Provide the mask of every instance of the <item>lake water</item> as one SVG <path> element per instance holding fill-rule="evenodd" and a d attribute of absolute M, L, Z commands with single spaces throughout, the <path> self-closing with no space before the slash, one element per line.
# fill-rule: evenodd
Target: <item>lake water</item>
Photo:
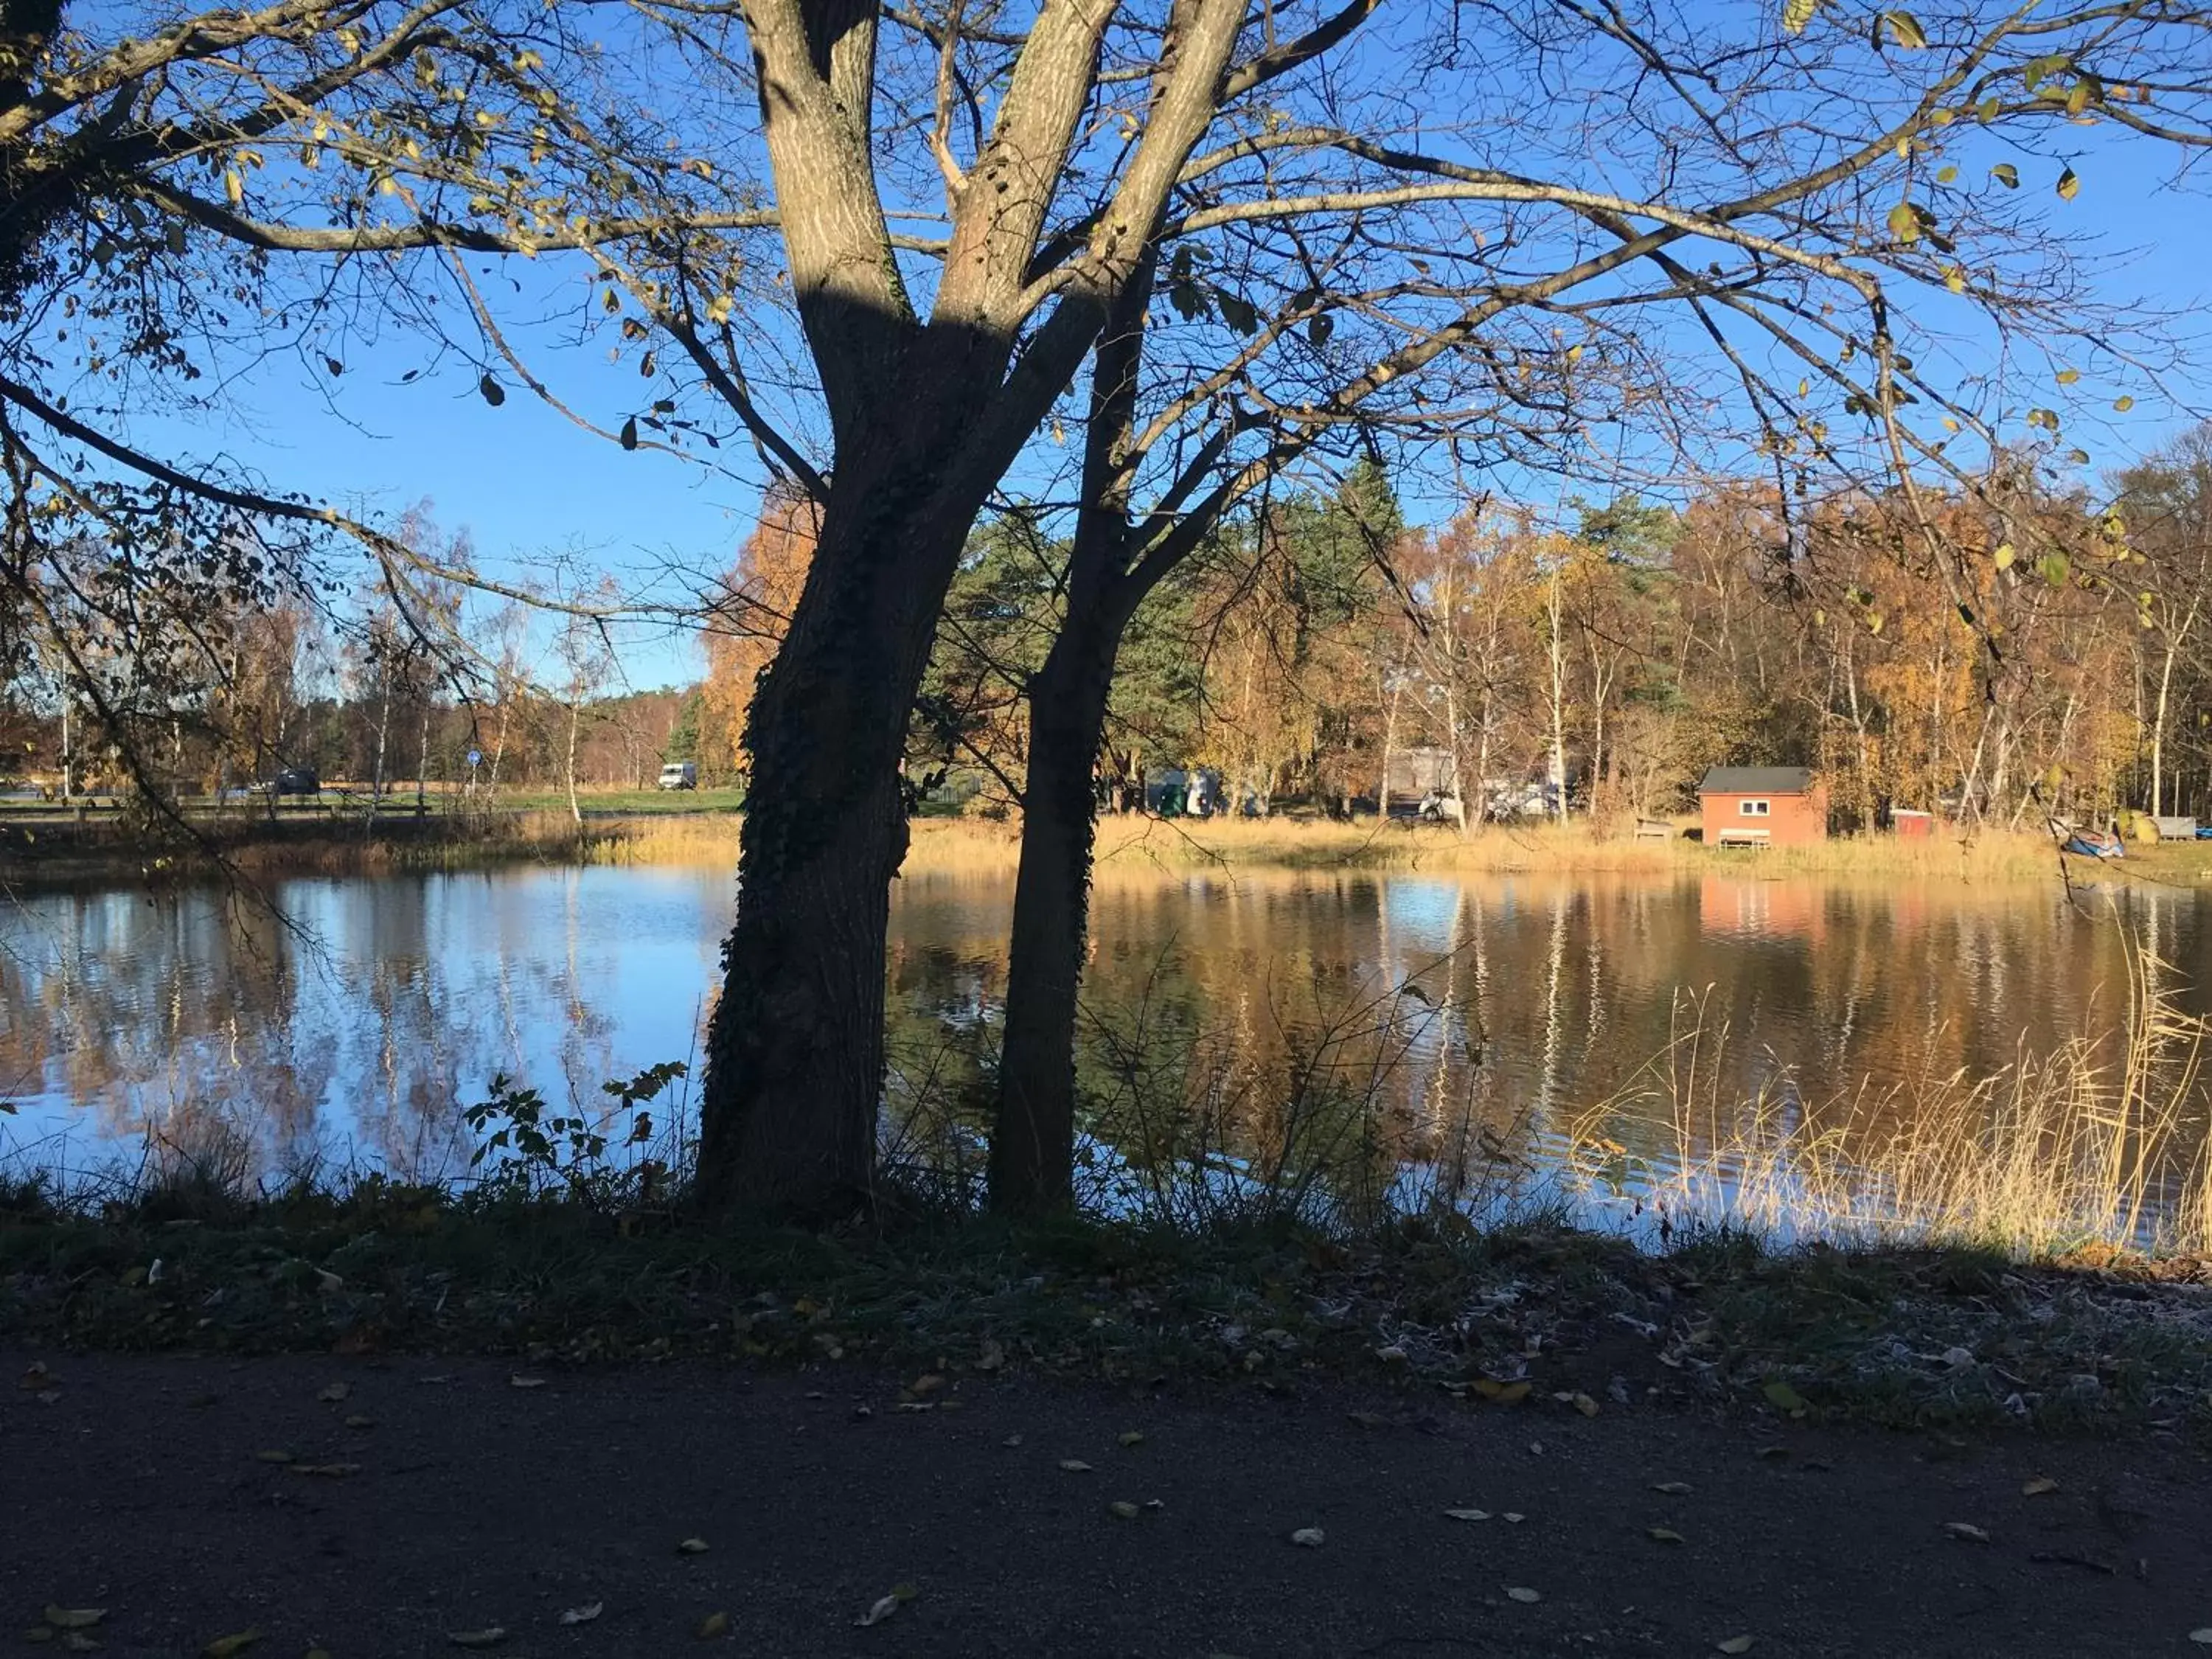
<path fill-rule="evenodd" d="M 2054 889 L 1773 881 L 1731 875 L 1676 879 L 1254 874 L 1126 877 L 1102 876 L 1085 995 L 1095 1018 L 1085 1082 L 1111 1092 L 1101 1052 L 1245 1077 L 1242 1097 L 1260 1110 L 1295 1059 L 1333 1041 L 1422 1158 L 1421 1127 L 1472 1114 L 1502 1142 L 1553 1156 L 1574 1128 L 1663 1161 L 1682 1136 L 1618 1103 L 1667 1053 L 1716 1109 L 1759 1094 L 1784 1103 L 1903 1088 L 1881 1110 L 1909 1111 L 1911 1091 L 1957 1071 L 1978 1077 L 2111 1024 L 2125 1011 L 2129 939 L 2165 963 L 2160 981 L 2184 1008 L 2203 1013 L 2212 981 L 2212 901 L 2172 889 L 2071 896 Z M 719 868 L 530 868 L 477 874 L 283 881 L 273 889 L 279 915 L 207 889 L 152 896 L 133 890 L 35 896 L 0 911 L 0 1159 L 86 1172 L 136 1158 L 149 1135 L 186 1146 L 221 1125 L 268 1175 L 317 1164 L 437 1176 L 465 1169 L 470 1144 L 459 1112 L 504 1073 L 559 1102 L 599 1100 L 602 1081 L 696 1054 L 732 884 Z M 897 886 L 890 977 L 894 1055 L 904 1078 L 929 1077 L 957 1094 L 1001 1000 L 1011 884 L 1002 879 L 918 876 Z M 1364 1047 L 1343 1034 L 1388 1026 Z"/>

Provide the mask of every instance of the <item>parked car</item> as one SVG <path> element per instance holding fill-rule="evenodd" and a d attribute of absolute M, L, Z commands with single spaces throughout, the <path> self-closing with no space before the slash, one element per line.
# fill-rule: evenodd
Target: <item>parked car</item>
<path fill-rule="evenodd" d="M 660 790 L 695 790 L 697 787 L 697 770 L 696 763 L 687 761 L 665 763 L 659 774 L 658 786 Z"/>
<path fill-rule="evenodd" d="M 295 795 L 312 796 L 319 794 L 322 787 L 318 775 L 313 769 L 303 767 L 286 767 L 277 772 L 269 785 L 270 793 L 276 796 Z"/>

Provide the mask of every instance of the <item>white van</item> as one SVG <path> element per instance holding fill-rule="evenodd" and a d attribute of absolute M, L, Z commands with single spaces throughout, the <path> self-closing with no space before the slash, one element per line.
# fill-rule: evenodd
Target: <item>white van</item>
<path fill-rule="evenodd" d="M 690 790 L 697 787 L 697 770 L 696 763 L 687 761 L 665 763 L 659 774 L 658 787 L 663 790 Z"/>

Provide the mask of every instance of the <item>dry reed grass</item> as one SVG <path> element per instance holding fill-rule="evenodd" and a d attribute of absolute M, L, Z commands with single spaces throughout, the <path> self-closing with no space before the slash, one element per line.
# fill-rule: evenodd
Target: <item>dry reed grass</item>
<path fill-rule="evenodd" d="M 1809 1099 L 1785 1079 L 1745 1101 L 1727 1090 L 1729 1030 L 1709 1024 L 1703 999 L 1683 999 L 1673 1041 L 1626 1091 L 1586 1111 L 1570 1133 L 1569 1166 L 1577 1191 L 1629 1202 L 1659 1216 L 1662 1231 L 1681 1223 L 1731 1226 L 1778 1241 L 1985 1247 L 2021 1260 L 2048 1259 L 2091 1246 L 2195 1256 L 2212 1255 L 2212 1132 L 2203 1062 L 2209 1022 L 2175 1006 L 2170 971 L 2128 938 L 2124 1005 L 2104 1030 L 2038 1054 L 2024 1042 L 2015 1061 L 1991 1076 L 1928 1071 L 1885 1090 L 1860 1085 Z M 1631 1156 L 1623 1138 L 1663 1148 L 1657 1155 Z"/>
<path fill-rule="evenodd" d="M 1723 871 L 1756 876 L 1856 875 L 1994 883 L 2048 880 L 2058 872 L 2057 854 L 2045 837 L 1996 832 L 1909 842 L 1888 837 L 1835 839 L 1811 847 L 1748 851 L 1711 848 L 1686 839 L 1643 840 L 1588 824 L 1485 827 L 1464 836 L 1452 826 L 1369 820 L 1346 823 L 1287 818 L 1185 820 L 1115 816 L 1100 823 L 1095 868 L 1101 877 L 1146 872 L 1183 872 L 1210 868 L 1358 869 L 1480 873 L 1575 872 L 1661 876 Z M 916 819 L 904 872 L 912 874 L 1011 875 L 1020 857 L 1018 824 L 970 819 Z M 734 816 L 625 821 L 598 856 L 622 862 L 735 862 L 738 822 Z"/>

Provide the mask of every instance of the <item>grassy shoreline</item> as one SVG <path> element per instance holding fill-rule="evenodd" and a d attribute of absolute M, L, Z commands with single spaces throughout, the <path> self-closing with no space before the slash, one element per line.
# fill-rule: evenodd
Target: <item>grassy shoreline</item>
<path fill-rule="evenodd" d="M 41 1207 L 20 1194 L 0 1206 L 0 1327 L 23 1343 L 74 1350 L 480 1353 L 586 1361 L 692 1357 L 784 1365 L 884 1364 L 1281 1391 L 1332 1378 L 1395 1383 L 1447 1406 L 1542 1413 L 1654 1407 L 1911 1426 L 2020 1427 L 2070 1431 L 2151 1425 L 2212 1442 L 2212 1264 L 2096 1254 L 2027 1266 L 1972 1249 L 1770 1252 L 1740 1233 L 1703 1234 L 1657 1257 L 1613 1239 L 1541 1224 L 1482 1231 L 1419 1217 L 1356 1240 L 1280 1225 L 1183 1234 L 1075 1220 L 1025 1227 L 916 1212 L 818 1234 L 693 1222 L 675 1212 L 603 1212 L 574 1203 L 488 1200 L 370 1181 L 345 1195 L 298 1193 L 247 1205 L 197 1206 L 173 1193 L 92 1215 Z"/>
<path fill-rule="evenodd" d="M 1637 838 L 1625 828 L 1588 823 L 1486 826 L 1465 836 L 1451 826 L 1370 819 L 1346 823 L 1303 817 L 1195 821 L 1114 816 L 1101 821 L 1095 867 L 1099 878 L 1135 879 L 1222 871 L 1599 875 L 1653 878 L 1723 874 L 1768 879 L 1804 877 L 1958 881 L 1997 885 L 2060 882 L 2212 887 L 2212 842 L 2142 848 L 2118 865 L 2061 854 L 2048 837 L 1994 830 L 1967 835 L 1947 830 L 1928 841 L 1840 836 L 1811 847 L 1754 850 L 1709 848 L 1687 838 L 1685 819 L 1668 840 Z M 393 870 L 477 867 L 530 861 L 735 866 L 742 813 L 709 800 L 621 793 L 586 799 L 586 820 L 579 825 L 563 808 L 508 806 L 471 814 L 394 815 L 375 825 L 235 815 L 209 822 L 207 848 L 135 837 L 119 822 L 0 825 L 0 883 L 15 889 L 212 875 L 225 859 L 248 875 L 379 873 Z M 1010 876 L 1019 860 L 1019 825 L 977 818 L 917 818 L 902 875 Z"/>
<path fill-rule="evenodd" d="M 2014 884 L 2144 880 L 2166 884 L 2212 884 L 2212 844 L 2144 848 L 2117 866 L 2061 854 L 2048 837 L 2001 831 L 1906 842 L 1890 837 L 1838 837 L 1816 846 L 1753 850 L 1707 847 L 1686 838 L 1682 823 L 1670 840 L 1642 839 L 1588 824 L 1486 827 L 1465 836 L 1450 826 L 1370 820 L 1346 823 L 1308 819 L 1190 821 L 1115 816 L 1101 820 L 1094 873 L 1103 878 L 1253 869 L 1486 874 L 1556 873 L 1650 877 L 1725 874 L 1765 878 L 1836 876 Z M 1019 861 L 1019 825 L 974 819 L 915 820 L 902 875 L 1010 875 Z M 604 857 L 621 861 L 675 863 L 734 861 L 738 820 L 709 817 L 633 824 L 606 843 Z"/>

